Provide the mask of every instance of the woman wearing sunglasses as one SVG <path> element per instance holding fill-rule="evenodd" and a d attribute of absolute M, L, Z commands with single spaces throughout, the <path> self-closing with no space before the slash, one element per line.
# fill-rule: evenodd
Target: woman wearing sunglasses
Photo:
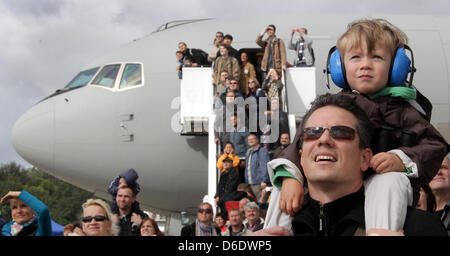
<path fill-rule="evenodd" d="M 9 199 L 10 203 L 12 221 L 4 225 L 2 229 L 2 236 L 51 236 L 52 232 L 50 213 L 48 207 L 38 199 L 25 190 L 22 191 L 9 191 L 6 195 L 1 198 L 1 203 L 6 203 Z"/>
<path fill-rule="evenodd" d="M 197 213 L 197 219 L 193 223 L 182 228 L 181 232 L 181 236 L 220 236 L 220 229 L 213 224 L 213 210 L 211 204 L 204 202 L 206 203 L 202 203 L 198 206 Z"/>
<path fill-rule="evenodd" d="M 83 211 L 83 216 L 81 220 L 82 222 L 83 232 L 88 236 L 115 236 L 119 233 L 119 228 L 112 220 L 113 216 L 111 212 L 110 207 L 107 203 L 100 199 L 89 199 L 82 205 Z"/>

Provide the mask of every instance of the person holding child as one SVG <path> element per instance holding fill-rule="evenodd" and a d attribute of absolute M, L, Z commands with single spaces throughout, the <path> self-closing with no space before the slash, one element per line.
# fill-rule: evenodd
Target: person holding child
<path fill-rule="evenodd" d="M 122 172 L 111 181 L 108 191 L 112 196 L 111 212 L 117 220 L 115 220 L 120 226 L 120 231 L 119 236 L 125 236 L 129 235 L 134 236 L 138 236 L 138 228 L 142 220 L 147 216 L 140 208 L 139 202 L 136 200 L 136 196 L 140 191 L 140 187 L 137 182 L 138 176 L 137 172 L 132 168 Z"/>
<path fill-rule="evenodd" d="M 336 85 L 343 88 L 340 94 L 348 96 L 364 109 L 376 131 L 371 147 L 374 152 L 369 164 L 374 175 L 366 175 L 365 184 L 365 206 L 364 204 L 366 230 L 374 228 L 399 231 L 404 225 L 408 205 L 415 205 L 418 198 L 421 179 L 430 182 L 438 170 L 442 160 L 449 150 L 447 142 L 429 122 L 430 114 L 423 109 L 428 100 L 422 96 L 412 84 L 414 68 L 404 50 L 411 50 L 407 45 L 407 36 L 398 28 L 384 19 L 365 19 L 350 23 L 347 30 L 338 40 L 336 49 L 331 48 L 329 59 L 329 71 Z M 279 196 L 279 204 L 280 210 L 291 215 L 301 210 L 304 194 L 302 168 L 300 164 L 299 145 L 301 130 L 297 130 L 294 141 L 279 157 L 268 164 L 269 172 L 275 172 L 273 184 L 282 191 L 275 189 L 271 199 Z M 406 83 L 406 76 L 411 71 L 410 81 Z M 275 222 L 271 222 L 267 226 L 278 224 L 279 218 Z"/>

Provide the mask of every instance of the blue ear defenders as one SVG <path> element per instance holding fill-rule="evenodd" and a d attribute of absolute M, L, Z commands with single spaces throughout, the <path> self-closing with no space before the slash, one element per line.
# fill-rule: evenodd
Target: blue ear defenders
<path fill-rule="evenodd" d="M 409 46 L 404 45 L 404 47 L 398 48 L 392 59 L 389 76 L 388 86 L 400 86 L 405 85 L 408 73 L 411 73 L 410 77 L 410 81 L 408 83 L 408 87 L 412 86 L 413 77 L 416 70 L 414 66 L 414 60 L 413 53 Z M 350 89 L 346 78 L 346 74 L 345 67 L 342 60 L 339 50 L 338 51 L 335 45 L 330 50 L 328 56 L 326 69 L 323 73 L 327 73 L 327 87 L 330 88 L 329 83 L 329 79 L 328 74 L 330 74 L 333 81 L 338 87 L 345 89 Z M 406 49 L 410 52 L 412 61 L 408 57 L 405 52 Z"/>

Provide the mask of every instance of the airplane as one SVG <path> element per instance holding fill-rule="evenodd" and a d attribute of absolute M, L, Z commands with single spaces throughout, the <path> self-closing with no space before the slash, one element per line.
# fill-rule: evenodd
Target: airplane
<path fill-rule="evenodd" d="M 86 64 L 80 73 L 65 87 L 53 93 L 33 106 L 16 121 L 11 134 L 13 146 L 24 160 L 54 176 L 91 192 L 97 196 L 108 200 L 112 198 L 107 192 L 109 182 L 122 171 L 131 168 L 138 170 L 141 190 L 137 198 L 143 208 L 168 216 L 168 234 L 179 234 L 185 213 L 194 217 L 196 208 L 206 194 L 210 202 L 214 193 L 217 176 L 215 172 L 215 146 L 212 133 L 204 132 L 183 134 L 183 104 L 189 104 L 181 96 L 186 95 L 182 88 L 198 84 L 208 92 L 212 92 L 210 81 L 210 67 L 186 68 L 186 79 L 179 81 L 176 70 L 175 54 L 179 42 L 185 42 L 189 48 L 198 48 L 208 52 L 212 51 L 215 32 L 221 31 L 234 37 L 232 45 L 235 49 L 248 51 L 251 61 L 262 50 L 255 42 L 257 36 L 269 24 L 276 24 L 276 35 L 288 43 L 292 27 L 306 27 L 313 42 L 315 57 L 315 67 L 307 69 L 306 73 L 310 80 L 304 84 L 295 83 L 295 79 L 285 80 L 287 102 L 285 107 L 290 117 L 291 134 L 295 133 L 295 126 L 315 96 L 328 92 L 335 93 L 341 90 L 336 86 L 326 87 L 323 71 L 329 50 L 351 21 L 367 17 L 359 15 L 294 15 L 239 17 L 175 21 L 163 24 L 154 32 L 119 48 Z M 409 45 L 413 49 L 416 69 L 414 84 L 433 104 L 432 123 L 449 142 L 450 136 L 450 65 L 450 18 L 445 16 L 413 15 L 371 15 L 370 17 L 385 18 L 403 30 L 410 39 Z M 292 64 L 295 58 L 295 52 L 287 49 L 287 60 Z M 195 75 L 196 69 L 201 70 L 201 79 Z M 209 117 L 207 106 L 205 118 Z M 210 126 L 211 121 L 202 124 Z"/>

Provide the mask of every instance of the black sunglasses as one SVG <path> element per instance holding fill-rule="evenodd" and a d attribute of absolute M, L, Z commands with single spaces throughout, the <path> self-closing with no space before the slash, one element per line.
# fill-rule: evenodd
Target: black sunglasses
<path fill-rule="evenodd" d="M 335 139 L 340 139 L 353 140 L 355 136 L 356 132 L 353 128 L 346 126 L 334 126 L 330 127 L 308 127 L 303 129 L 303 138 L 306 139 L 319 139 L 326 129 L 328 129 L 331 137 Z"/>
<path fill-rule="evenodd" d="M 198 209 L 198 212 L 201 213 L 206 213 L 211 214 L 212 212 L 212 210 L 210 209 Z"/>
<path fill-rule="evenodd" d="M 109 217 L 98 215 L 96 216 L 87 216 L 82 218 L 82 222 L 87 223 L 91 222 L 93 218 L 96 222 L 101 222 L 109 219 L 107 218 Z"/>

